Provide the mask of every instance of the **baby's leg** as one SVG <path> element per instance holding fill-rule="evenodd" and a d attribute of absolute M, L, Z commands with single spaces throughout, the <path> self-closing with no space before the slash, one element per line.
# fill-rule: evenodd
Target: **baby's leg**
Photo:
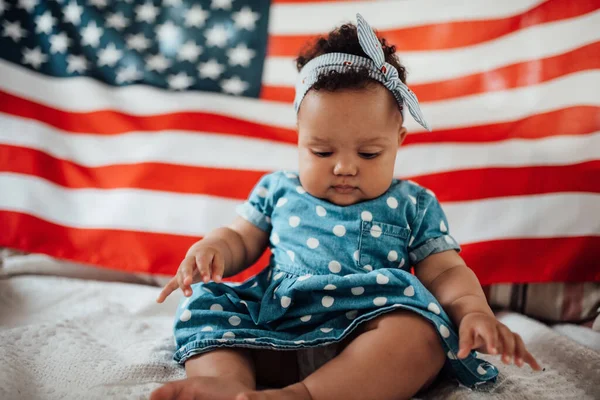
<path fill-rule="evenodd" d="M 249 351 L 244 349 L 219 349 L 190 358 L 185 364 L 187 379 L 168 383 L 152 393 L 150 400 L 167 400 L 185 398 L 220 400 L 228 400 L 235 399 L 236 395 L 243 392 L 255 390 L 256 383 L 254 363 Z"/>
<path fill-rule="evenodd" d="M 381 316 L 366 323 L 363 333 L 354 339 L 339 355 L 309 376 L 304 381 L 281 390 L 254 392 L 239 396 L 237 400 L 272 399 L 310 399 L 314 400 L 337 399 L 362 399 L 385 400 L 408 399 L 435 379 L 445 362 L 445 356 L 435 327 L 417 314 L 406 311 L 398 311 Z"/>

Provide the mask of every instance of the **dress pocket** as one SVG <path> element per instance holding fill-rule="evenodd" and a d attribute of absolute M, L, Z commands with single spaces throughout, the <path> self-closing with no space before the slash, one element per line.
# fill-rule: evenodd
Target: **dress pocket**
<path fill-rule="evenodd" d="M 381 268 L 404 268 L 408 269 L 408 258 L 407 249 L 408 239 L 410 235 L 410 229 L 396 225 L 389 224 L 376 221 L 362 221 L 360 236 L 357 262 L 359 267 L 369 270 Z"/>

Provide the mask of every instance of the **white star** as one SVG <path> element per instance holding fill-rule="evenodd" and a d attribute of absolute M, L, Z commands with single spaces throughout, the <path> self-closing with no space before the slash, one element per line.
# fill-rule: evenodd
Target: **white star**
<path fill-rule="evenodd" d="M 193 84 L 193 78 L 189 76 L 183 72 L 181 72 L 176 75 L 169 75 L 167 79 L 169 85 L 171 89 L 178 90 L 182 90 L 186 89 Z"/>
<path fill-rule="evenodd" d="M 88 0 L 89 4 L 95 6 L 99 9 L 103 9 L 107 7 L 107 0 Z"/>
<path fill-rule="evenodd" d="M 223 65 L 219 64 L 214 58 L 205 63 L 201 63 L 198 69 L 201 78 L 209 78 L 215 80 L 223 73 L 225 69 Z"/>
<path fill-rule="evenodd" d="M 128 26 L 129 22 L 129 20 L 123 16 L 124 15 L 120 12 L 118 13 L 114 13 L 108 16 L 106 20 L 106 26 L 118 30 L 122 30 Z"/>
<path fill-rule="evenodd" d="M 178 59 L 182 61 L 186 61 L 195 62 L 203 50 L 201 46 L 196 45 L 196 44 L 193 40 L 189 40 L 181 47 L 178 53 Z"/>
<path fill-rule="evenodd" d="M 51 15 L 50 11 L 46 11 L 45 13 L 35 18 L 36 28 L 36 33 L 44 33 L 47 35 L 51 34 L 53 28 L 56 21 Z"/>
<path fill-rule="evenodd" d="M 228 30 L 222 25 L 216 25 L 210 28 L 205 31 L 206 43 L 207 46 L 215 47 L 225 47 L 228 39 Z"/>
<path fill-rule="evenodd" d="M 234 21 L 236 26 L 241 29 L 254 30 L 256 23 L 260 18 L 260 14 L 252 11 L 249 7 L 245 6 L 238 12 L 232 14 L 232 18 Z"/>
<path fill-rule="evenodd" d="M 70 43 L 70 39 L 67 36 L 65 32 L 60 32 L 59 34 L 53 35 L 49 37 L 50 45 L 50 53 L 65 53 Z"/>
<path fill-rule="evenodd" d="M 4 4 L 4 0 L 0 0 L 0 15 L 2 15 L 7 8 L 5 2 Z"/>
<path fill-rule="evenodd" d="M 116 82 L 119 84 L 123 84 L 121 83 L 136 81 L 143 78 L 143 73 L 137 69 L 135 65 L 132 64 L 120 69 L 117 71 L 116 78 Z"/>
<path fill-rule="evenodd" d="M 159 9 L 150 2 L 146 2 L 145 4 L 137 6 L 135 11 L 137 15 L 136 20 L 151 23 L 155 21 L 156 17 L 159 13 Z"/>
<path fill-rule="evenodd" d="M 204 10 L 200 6 L 194 5 L 185 15 L 185 23 L 184 23 L 186 27 L 196 27 L 198 28 L 204 25 L 209 16 L 208 12 Z"/>
<path fill-rule="evenodd" d="M 146 58 L 147 69 L 151 71 L 154 70 L 162 74 L 166 69 L 170 67 L 171 61 L 167 59 L 161 54 L 150 56 Z"/>
<path fill-rule="evenodd" d="M 141 32 L 135 35 L 128 35 L 126 40 L 128 48 L 141 52 L 145 50 L 150 47 L 151 41 Z"/>
<path fill-rule="evenodd" d="M 71 73 L 75 72 L 82 73 L 87 69 L 87 62 L 84 56 L 80 55 L 80 56 L 70 54 L 70 55 L 67 56 L 68 67 L 67 65 L 67 72 Z"/>
<path fill-rule="evenodd" d="M 175 7 L 182 5 L 181 0 L 163 0 L 163 4 L 168 6 Z"/>
<path fill-rule="evenodd" d="M 88 25 L 81 30 L 82 34 L 82 45 L 89 45 L 93 47 L 99 47 L 100 39 L 104 32 L 102 28 L 98 27 L 95 21 L 91 21 Z"/>
<path fill-rule="evenodd" d="M 42 63 L 47 62 L 47 55 L 41 52 L 40 47 L 36 47 L 33 49 L 24 48 L 23 53 L 23 63 L 32 65 L 35 69 L 39 69 Z"/>
<path fill-rule="evenodd" d="M 18 7 L 22 8 L 28 12 L 30 12 L 37 6 L 38 2 L 38 0 L 19 0 L 18 3 Z"/>
<path fill-rule="evenodd" d="M 157 28 L 157 35 L 161 41 L 171 44 L 175 42 L 179 36 L 180 32 L 180 28 L 176 26 L 173 22 L 169 20 L 165 23 Z"/>
<path fill-rule="evenodd" d="M 106 48 L 98 50 L 98 66 L 101 67 L 105 65 L 112 67 L 117 63 L 122 56 L 122 51 L 117 49 L 114 43 L 109 43 Z"/>
<path fill-rule="evenodd" d="M 83 13 L 83 8 L 76 3 L 75 1 L 71 1 L 64 9 L 64 19 L 74 25 L 79 25 L 81 21 L 81 17 Z"/>
<path fill-rule="evenodd" d="M 229 93 L 235 95 L 239 95 L 248 89 L 249 85 L 246 81 L 242 81 L 239 77 L 235 76 L 231 78 L 223 80 L 220 84 L 224 92 Z"/>
<path fill-rule="evenodd" d="M 13 41 L 17 42 L 23 38 L 27 35 L 27 31 L 21 28 L 19 21 L 16 21 L 12 23 L 7 20 L 3 20 L 3 36 L 9 37 L 13 39 Z"/>
<path fill-rule="evenodd" d="M 231 9 L 232 3 L 233 0 L 212 0 L 211 4 L 211 8 L 216 9 L 220 9 L 227 10 Z"/>
<path fill-rule="evenodd" d="M 238 44 L 235 48 L 228 50 L 227 53 L 229 60 L 229 64 L 233 66 L 240 65 L 246 67 L 250 66 L 250 61 L 255 55 L 255 51 L 251 49 L 247 48 L 246 44 Z"/>

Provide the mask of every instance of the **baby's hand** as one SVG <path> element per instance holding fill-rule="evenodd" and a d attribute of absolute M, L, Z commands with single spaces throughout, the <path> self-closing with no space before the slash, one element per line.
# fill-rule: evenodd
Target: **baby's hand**
<path fill-rule="evenodd" d="M 224 272 L 224 258 L 219 250 L 210 246 L 203 246 L 200 243 L 194 250 L 189 252 L 181 263 L 176 274 L 165 286 L 157 298 L 157 302 L 161 303 L 174 291 L 179 287 L 187 298 L 192 295 L 192 291 L 191 284 L 201 281 L 208 282 L 212 279 L 216 282 L 221 282 Z"/>
<path fill-rule="evenodd" d="M 514 333 L 505 325 L 498 321 L 495 317 L 482 313 L 471 313 L 464 316 L 460 324 L 459 331 L 459 351 L 457 355 L 461 359 L 467 357 L 472 348 L 481 352 L 489 354 L 502 354 L 502 360 L 505 364 L 509 364 L 513 360 L 516 365 L 520 367 L 524 365 L 524 362 L 528 363 L 533 369 L 538 371 L 542 369 L 532 355 L 526 350 L 525 345 L 522 339 L 518 334 Z"/>

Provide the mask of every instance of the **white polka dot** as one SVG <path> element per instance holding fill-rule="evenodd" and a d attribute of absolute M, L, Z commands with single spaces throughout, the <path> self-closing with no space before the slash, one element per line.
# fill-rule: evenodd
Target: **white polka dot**
<path fill-rule="evenodd" d="M 398 266 L 398 268 L 402 268 L 405 264 L 405 260 L 406 259 L 402 258 Z"/>
<path fill-rule="evenodd" d="M 212 290 L 206 287 L 203 287 L 203 291 L 204 290 L 209 293 L 213 294 Z"/>
<path fill-rule="evenodd" d="M 447 353 L 447 357 L 452 360 L 456 360 L 457 358 L 451 350 L 450 349 Z"/>
<path fill-rule="evenodd" d="M 346 228 L 342 225 L 336 225 L 333 230 L 333 232 L 336 236 L 341 237 L 343 237 L 346 233 Z"/>
<path fill-rule="evenodd" d="M 229 331 L 230 332 L 226 332 L 223 334 L 223 338 L 226 339 L 231 338 L 235 338 L 236 336 L 233 332 Z"/>
<path fill-rule="evenodd" d="M 213 331 L 213 328 L 211 326 L 207 326 L 201 329 L 202 332 L 206 332 Z"/>
<path fill-rule="evenodd" d="M 271 237 L 271 242 L 275 245 L 279 244 L 280 242 L 280 238 L 278 234 L 274 232 Z"/>
<path fill-rule="evenodd" d="M 485 375 L 487 371 L 486 370 L 482 365 L 479 365 L 477 368 L 477 372 L 481 375 Z"/>
<path fill-rule="evenodd" d="M 432 312 L 438 315 L 439 315 L 441 311 L 438 305 L 432 302 L 430 302 L 427 308 Z"/>
<path fill-rule="evenodd" d="M 286 173 L 286 176 L 291 179 L 296 179 L 297 177 L 297 175 L 292 173 Z"/>
<path fill-rule="evenodd" d="M 286 251 L 287 254 L 291 260 L 293 262 L 295 258 L 295 253 L 293 251 L 289 250 Z"/>
<path fill-rule="evenodd" d="M 352 320 L 356 318 L 358 314 L 358 311 L 356 310 L 351 310 L 353 311 L 349 311 L 345 314 L 348 319 Z"/>
<path fill-rule="evenodd" d="M 352 294 L 358 296 L 358 295 L 362 295 L 365 291 L 364 287 L 355 287 L 351 289 Z"/>
<path fill-rule="evenodd" d="M 408 195 L 408 196 L 412 203 L 416 205 L 417 203 L 417 201 L 415 197 L 410 195 Z"/>
<path fill-rule="evenodd" d="M 287 198 L 281 198 L 277 201 L 276 206 L 277 207 L 281 207 L 285 205 L 288 201 Z"/>
<path fill-rule="evenodd" d="M 267 188 L 263 187 L 259 187 L 261 188 L 258 188 L 256 193 L 257 193 L 258 196 L 263 198 L 267 196 L 268 195 L 268 191 Z"/>
<path fill-rule="evenodd" d="M 320 328 L 320 330 L 324 333 L 328 333 L 332 331 L 334 329 L 332 328 Z"/>
<path fill-rule="evenodd" d="M 316 212 L 318 216 L 322 217 L 326 216 L 327 212 L 325 208 L 319 205 L 320 206 L 316 206 Z"/>
<path fill-rule="evenodd" d="M 373 303 L 377 306 L 382 306 L 386 304 L 387 302 L 387 298 L 385 297 L 376 297 L 373 301 Z"/>
<path fill-rule="evenodd" d="M 337 288 L 336 286 L 332 284 L 329 284 L 324 287 L 324 290 L 336 290 Z"/>
<path fill-rule="evenodd" d="M 357 261 L 359 260 L 359 252 L 357 249 L 353 254 L 353 258 Z"/>
<path fill-rule="evenodd" d="M 187 297 L 182 303 L 180 307 L 183 308 L 185 308 L 189 303 L 191 299 L 190 297 Z"/>
<path fill-rule="evenodd" d="M 308 322 L 312 317 L 311 315 L 307 315 L 302 317 L 299 319 L 303 322 Z"/>
<path fill-rule="evenodd" d="M 341 270 L 341 264 L 337 261 L 334 260 L 330 262 L 328 266 L 329 270 L 333 273 L 339 273 Z"/>
<path fill-rule="evenodd" d="M 398 258 L 398 253 L 395 251 L 393 250 L 389 252 L 387 256 L 388 260 L 394 262 L 392 261 L 396 261 Z"/>
<path fill-rule="evenodd" d="M 386 201 L 388 206 L 393 209 L 396 209 L 398 206 L 398 202 L 396 198 L 392 197 L 388 197 L 387 201 Z"/>
<path fill-rule="evenodd" d="M 448 329 L 445 325 L 440 325 L 439 327 L 439 331 L 443 338 L 448 338 L 450 335 L 450 333 Z"/>
<path fill-rule="evenodd" d="M 247 338 L 243 340 L 250 342 L 255 342 L 256 340 L 256 338 Z"/>
<path fill-rule="evenodd" d="M 279 272 L 272 278 L 275 280 L 277 280 L 281 278 L 282 276 L 283 278 L 284 272 Z"/>
<path fill-rule="evenodd" d="M 372 221 L 373 217 L 371 212 L 367 211 L 363 211 L 361 214 L 361 219 L 364 221 L 368 221 L 366 222 Z"/>
<path fill-rule="evenodd" d="M 306 192 L 306 191 L 303 187 L 299 186 L 297 186 L 296 189 L 297 193 L 301 194 L 305 194 Z"/>
<path fill-rule="evenodd" d="M 180 316 L 180 321 L 185 322 L 190 320 L 191 316 L 192 315 L 190 310 L 186 309 L 187 310 L 184 310 Z"/>
<path fill-rule="evenodd" d="M 447 228 L 443 220 L 440 223 L 440 231 L 444 233 L 448 232 L 447 231 Z"/>
<path fill-rule="evenodd" d="M 381 236 L 382 234 L 382 229 L 381 227 L 377 225 L 373 225 L 371 228 L 370 233 L 374 238 L 377 238 Z"/>
<path fill-rule="evenodd" d="M 381 285 L 383 285 L 389 283 L 389 277 L 383 274 L 378 274 L 376 278 L 377 283 Z"/>
<path fill-rule="evenodd" d="M 282 296 L 281 301 L 281 306 L 284 308 L 288 308 L 290 306 L 291 302 L 291 298 L 286 296 Z"/>
<path fill-rule="evenodd" d="M 373 271 L 373 267 L 370 265 L 366 265 L 362 268 L 365 270 L 370 272 Z"/>
<path fill-rule="evenodd" d="M 241 321 L 240 317 L 236 316 L 233 316 L 229 318 L 228 321 L 232 326 L 238 326 L 241 322 Z"/>
<path fill-rule="evenodd" d="M 444 236 L 445 241 L 449 244 L 454 244 L 454 242 L 452 238 L 450 236 L 446 235 L 447 236 Z"/>
<path fill-rule="evenodd" d="M 223 311 L 223 307 L 219 304 L 213 304 L 212 306 L 211 304 L 210 310 L 213 311 Z"/>
<path fill-rule="evenodd" d="M 299 281 L 303 281 L 308 279 L 313 275 L 309 274 L 308 274 L 301 276 L 296 279 Z"/>
<path fill-rule="evenodd" d="M 246 301 L 242 300 L 241 299 L 240 303 L 246 306 L 247 308 L 248 306 L 248 305 Z"/>
<path fill-rule="evenodd" d="M 254 282 L 252 286 L 250 287 L 253 288 L 258 286 L 258 282 Z"/>
<path fill-rule="evenodd" d="M 299 217 L 297 216 L 291 216 L 289 219 L 289 224 L 290 226 L 295 228 L 295 227 L 299 226 L 299 225 L 301 221 Z"/>
<path fill-rule="evenodd" d="M 415 292 L 414 288 L 411 284 L 410 286 L 406 287 L 403 292 L 404 295 L 410 297 L 414 296 Z"/>
<path fill-rule="evenodd" d="M 435 193 L 429 189 L 426 189 L 426 192 L 433 197 L 436 197 Z"/>
<path fill-rule="evenodd" d="M 316 249 L 319 245 L 319 243 L 318 239 L 314 238 L 309 238 L 307 241 L 307 246 L 312 249 Z"/>
<path fill-rule="evenodd" d="M 297 340 L 299 341 L 294 341 L 295 344 L 301 344 L 306 342 L 303 340 Z"/>
<path fill-rule="evenodd" d="M 414 243 L 415 237 L 413 236 L 411 236 L 411 238 L 409 242 L 409 246 L 412 246 L 413 241 Z"/>
<path fill-rule="evenodd" d="M 322 299 L 322 305 L 327 308 L 331 307 L 332 306 L 334 302 L 334 298 L 330 296 L 324 296 Z"/>

